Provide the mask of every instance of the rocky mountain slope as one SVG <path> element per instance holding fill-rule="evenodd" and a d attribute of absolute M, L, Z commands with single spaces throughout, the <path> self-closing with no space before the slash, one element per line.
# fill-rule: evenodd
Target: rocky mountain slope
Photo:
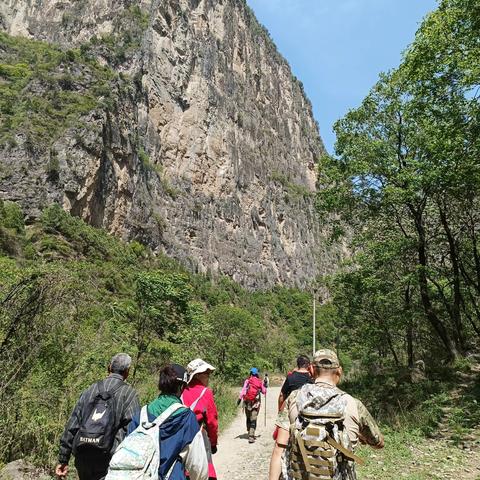
<path fill-rule="evenodd" d="M 29 217 L 37 217 L 44 206 L 56 201 L 71 213 L 124 238 L 135 238 L 184 262 L 197 272 L 226 274 L 250 288 L 267 287 L 277 283 L 303 286 L 329 263 L 321 253 L 321 229 L 314 216 L 316 160 L 324 150 L 310 105 L 297 78 L 243 0 L 35 0 L 4 0 L 0 5 L 0 28 L 4 31 L 0 45 L 0 89 L 9 91 L 1 105 L 0 138 L 0 198 L 19 201 Z"/>

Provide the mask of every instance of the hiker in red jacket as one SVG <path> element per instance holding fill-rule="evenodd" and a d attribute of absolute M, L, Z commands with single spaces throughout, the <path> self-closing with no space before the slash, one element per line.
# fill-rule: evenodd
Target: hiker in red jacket
<path fill-rule="evenodd" d="M 261 404 L 261 393 L 266 394 L 266 389 L 262 381 L 259 377 L 257 368 L 253 367 L 250 371 L 250 377 L 245 380 L 242 390 L 237 401 L 237 406 L 243 399 L 246 418 L 246 422 L 248 434 L 248 439 L 249 443 L 255 443 L 255 432 L 257 423 L 257 419 Z"/>
<path fill-rule="evenodd" d="M 211 456 L 217 452 L 218 429 L 218 415 L 212 390 L 208 386 L 210 374 L 216 369 L 214 367 L 201 359 L 194 359 L 187 366 L 187 371 L 189 375 L 189 382 L 183 392 L 182 397 L 184 405 L 189 407 L 194 412 L 201 427 L 208 459 L 209 479 L 216 479 L 217 477 Z"/>

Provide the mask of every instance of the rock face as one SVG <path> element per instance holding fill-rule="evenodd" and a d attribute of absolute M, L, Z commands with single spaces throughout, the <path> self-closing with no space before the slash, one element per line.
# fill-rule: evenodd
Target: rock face
<path fill-rule="evenodd" d="M 7 33 L 58 44 L 64 48 L 90 52 L 101 63 L 115 70 L 130 87 L 121 90 L 113 107 L 96 106 L 75 125 L 70 125 L 54 138 L 44 153 L 26 147 L 26 137 L 20 133 L 1 152 L 0 198 L 20 201 L 28 215 L 36 218 L 44 205 L 55 201 L 74 214 L 127 239 L 136 238 L 176 258 L 198 272 L 228 275 L 249 288 L 268 287 L 276 283 L 303 286 L 325 268 L 319 251 L 322 233 L 313 213 L 317 159 L 324 150 L 309 103 L 285 60 L 280 56 L 265 30 L 260 26 L 244 0 L 156 0 L 152 1 L 104 0 L 3 0 L 0 5 L 0 27 Z M 47 167 L 55 152 L 55 176 Z"/>
<path fill-rule="evenodd" d="M 49 480 L 53 477 L 48 476 L 46 473 L 32 465 L 23 460 L 17 460 L 9 463 L 0 469 L 0 480 Z"/>

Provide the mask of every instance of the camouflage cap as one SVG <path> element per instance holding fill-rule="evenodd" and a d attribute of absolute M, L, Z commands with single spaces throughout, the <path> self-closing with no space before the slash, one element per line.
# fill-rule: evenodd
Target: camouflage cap
<path fill-rule="evenodd" d="M 335 352 L 331 350 L 327 349 L 322 349 L 317 351 L 316 351 L 313 357 L 313 364 L 318 367 L 330 369 L 340 368 L 340 364 L 337 356 Z"/>

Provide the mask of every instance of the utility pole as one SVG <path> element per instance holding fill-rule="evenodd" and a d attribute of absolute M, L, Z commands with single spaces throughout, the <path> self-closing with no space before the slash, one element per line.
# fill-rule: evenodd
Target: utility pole
<path fill-rule="evenodd" d="M 313 357 L 316 351 L 316 292 L 314 288 L 313 293 L 313 330 L 312 334 L 313 340 L 313 350 L 312 357 Z"/>

